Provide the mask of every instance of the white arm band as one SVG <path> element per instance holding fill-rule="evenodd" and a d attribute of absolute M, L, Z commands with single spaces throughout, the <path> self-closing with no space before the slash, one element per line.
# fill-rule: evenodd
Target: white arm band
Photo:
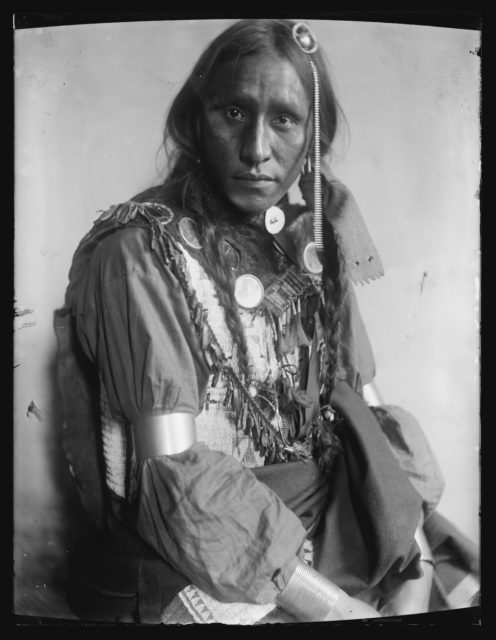
<path fill-rule="evenodd" d="M 342 590 L 335 584 L 301 561 L 299 561 L 291 577 L 276 599 L 277 604 L 283 609 L 301 621 L 323 621 L 329 614 L 331 610 L 335 605 Z"/>
<path fill-rule="evenodd" d="M 364 385 L 362 392 L 365 402 L 370 406 L 378 406 L 384 403 L 383 402 L 374 383 L 373 382 L 368 384 Z"/>
<path fill-rule="evenodd" d="M 163 455 L 173 455 L 187 450 L 197 442 L 195 418 L 194 414 L 180 412 L 147 417 L 132 426 L 133 438 L 137 459 L 141 462 L 148 458 Z"/>

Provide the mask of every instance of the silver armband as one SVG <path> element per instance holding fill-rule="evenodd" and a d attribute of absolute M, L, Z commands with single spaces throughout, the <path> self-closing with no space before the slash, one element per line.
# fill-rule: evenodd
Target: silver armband
<path fill-rule="evenodd" d="M 276 598 L 277 605 L 301 621 L 311 622 L 324 620 L 336 603 L 341 590 L 338 586 L 301 561 L 299 561 L 291 577 L 283 589 Z"/>
<path fill-rule="evenodd" d="M 374 383 L 369 383 L 364 385 L 362 391 L 363 397 L 367 405 L 372 407 L 379 406 L 384 404 L 380 396 Z"/>
<path fill-rule="evenodd" d="M 163 455 L 173 455 L 187 450 L 197 442 L 195 417 L 192 413 L 173 413 L 147 417 L 136 423 L 132 427 L 135 450 L 138 461 L 143 461 L 148 458 Z"/>

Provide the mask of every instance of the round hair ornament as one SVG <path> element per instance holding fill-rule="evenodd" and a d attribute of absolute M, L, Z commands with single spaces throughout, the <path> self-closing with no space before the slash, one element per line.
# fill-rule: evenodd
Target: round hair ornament
<path fill-rule="evenodd" d="M 302 22 L 297 22 L 293 27 L 292 31 L 293 37 L 296 42 L 303 52 L 310 54 L 315 52 L 318 47 L 317 40 L 310 28 L 306 23 Z"/>

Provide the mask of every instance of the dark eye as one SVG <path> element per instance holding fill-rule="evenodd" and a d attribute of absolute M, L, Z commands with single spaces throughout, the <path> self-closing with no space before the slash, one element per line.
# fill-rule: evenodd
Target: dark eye
<path fill-rule="evenodd" d="M 276 124 L 282 128 L 290 128 L 296 124 L 296 120 L 292 117 L 286 114 L 282 114 L 276 117 L 274 121 Z"/>
<path fill-rule="evenodd" d="M 225 110 L 225 114 L 227 118 L 232 120 L 243 121 L 245 118 L 244 114 L 237 108 L 235 107 L 229 107 Z"/>

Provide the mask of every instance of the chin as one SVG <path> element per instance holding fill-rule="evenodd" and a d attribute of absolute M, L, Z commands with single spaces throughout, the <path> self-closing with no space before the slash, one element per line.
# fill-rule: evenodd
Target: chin
<path fill-rule="evenodd" d="M 234 196 L 229 198 L 230 203 L 242 214 L 248 216 L 259 215 L 257 214 L 263 213 L 270 207 L 277 203 L 281 199 L 263 197 L 259 197 L 255 196 L 245 197 L 247 196 L 239 197 Z"/>

